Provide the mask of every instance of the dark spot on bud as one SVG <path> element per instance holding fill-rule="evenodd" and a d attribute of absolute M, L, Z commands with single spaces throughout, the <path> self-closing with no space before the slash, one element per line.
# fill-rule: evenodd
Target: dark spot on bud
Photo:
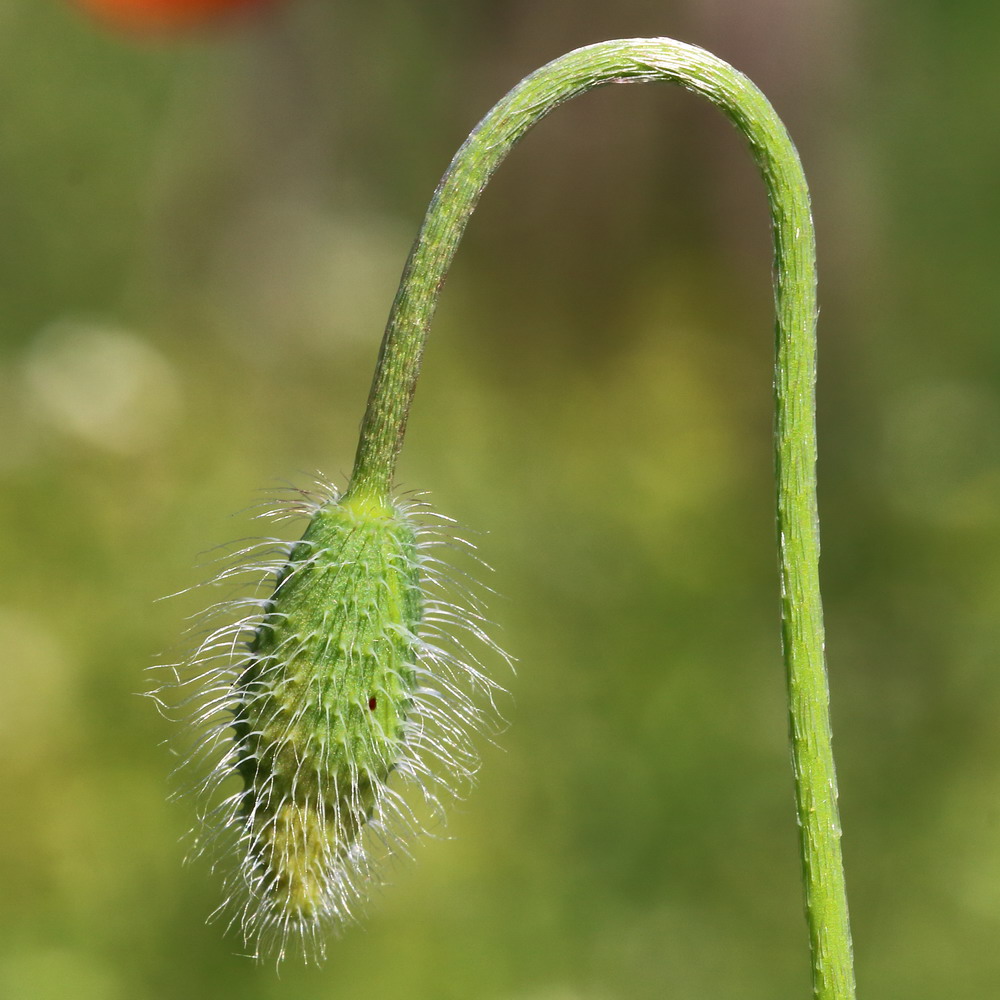
<path fill-rule="evenodd" d="M 377 703 L 376 697 L 373 696 L 368 699 L 368 706 L 369 710 L 373 711 L 376 709 Z"/>

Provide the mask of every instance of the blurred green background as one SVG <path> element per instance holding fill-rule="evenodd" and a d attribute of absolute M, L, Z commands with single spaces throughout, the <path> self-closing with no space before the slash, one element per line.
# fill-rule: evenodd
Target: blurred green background
<path fill-rule="evenodd" d="M 444 294 L 402 460 L 401 486 L 431 490 L 436 506 L 476 531 L 500 594 L 491 611 L 519 664 L 500 748 L 486 745 L 479 787 L 452 815 L 446 838 L 420 844 L 364 921 L 332 944 L 325 968 L 257 966 L 238 956 L 240 941 L 205 923 L 220 889 L 205 864 L 182 865 L 193 803 L 168 801 L 171 728 L 143 698 L 144 668 L 183 649 L 183 620 L 204 598 L 155 599 L 203 580 L 207 549 L 260 530 L 242 510 L 274 486 L 348 472 L 382 325 L 411 239 L 439 174 L 475 120 L 526 72 L 567 49 L 605 37 L 664 34 L 705 45 L 750 74 L 770 96 L 797 140 L 813 189 L 821 258 L 820 473 L 832 696 L 859 982 L 867 997 L 959 1000 L 997 995 L 1000 921 L 1000 347 L 997 290 L 1000 7 L 982 2 L 775 0 L 298 1 L 241 25 L 156 44 L 113 35 L 57 0 L 0 0 L 0 427 L 3 695 L 0 705 L 0 997 L 16 1000 L 162 1000 L 191 997 L 566 1000 L 806 997 L 809 983 L 779 654 L 772 504 L 770 247 L 764 194 L 738 136 L 714 109 L 671 87 L 611 88 L 562 109 L 525 140 L 488 190 Z"/>

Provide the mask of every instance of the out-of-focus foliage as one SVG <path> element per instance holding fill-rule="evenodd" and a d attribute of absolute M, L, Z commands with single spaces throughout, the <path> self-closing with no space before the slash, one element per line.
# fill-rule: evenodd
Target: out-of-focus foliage
<path fill-rule="evenodd" d="M 402 486 L 431 490 L 437 506 L 476 530 L 502 596 L 491 609 L 520 665 L 501 750 L 487 747 L 480 786 L 438 841 L 425 842 L 321 970 L 253 966 L 207 917 L 220 889 L 204 865 L 181 867 L 191 802 L 167 803 L 170 726 L 138 697 L 145 665 L 183 653 L 178 634 L 200 595 L 153 603 L 210 575 L 197 553 L 260 530 L 242 510 L 267 487 L 347 472 L 384 316 L 422 208 L 449 156 L 481 113 L 526 71 L 573 46 L 613 35 L 668 34 L 708 46 L 746 71 L 768 92 L 797 139 L 814 191 L 821 253 L 821 497 L 832 692 L 860 987 L 869 996 L 962 1000 L 992 995 L 1000 970 L 1000 670 L 1000 342 L 996 335 L 998 10 L 987 4 L 625 0 L 373 1 L 301 0 L 234 30 L 152 46 L 112 36 L 57 0 L 5 0 L 0 6 L 0 507 L 3 807 L 0 811 L 0 996 L 28 1000 L 393 996 L 541 1000 L 804 996 L 808 982 L 779 656 L 771 505 L 769 244 L 763 193 L 736 135 L 714 110 L 670 88 L 614 88 L 562 109 L 524 142 L 488 191 L 445 293 L 404 451 Z"/>

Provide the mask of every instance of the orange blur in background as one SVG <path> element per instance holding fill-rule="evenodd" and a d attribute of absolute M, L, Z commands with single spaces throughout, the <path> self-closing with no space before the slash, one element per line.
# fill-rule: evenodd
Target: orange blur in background
<path fill-rule="evenodd" d="M 227 17 L 273 5 L 283 0 L 73 0 L 76 4 L 104 20 L 117 26 L 136 31 L 181 29 L 208 23 Z"/>

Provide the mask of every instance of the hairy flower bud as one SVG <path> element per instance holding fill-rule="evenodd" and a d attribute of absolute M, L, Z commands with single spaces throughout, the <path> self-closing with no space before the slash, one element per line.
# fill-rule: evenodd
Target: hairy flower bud
<path fill-rule="evenodd" d="M 477 760 L 468 735 L 484 720 L 472 697 L 477 687 L 491 696 L 494 688 L 464 643 L 451 641 L 455 629 L 495 649 L 481 628 L 475 610 L 434 592 L 456 587 L 446 582 L 431 549 L 442 542 L 441 532 L 425 523 L 432 515 L 415 516 L 414 505 L 389 504 L 331 494 L 292 507 L 311 516 L 306 532 L 281 560 L 224 568 L 218 580 L 228 580 L 239 570 L 263 571 L 275 583 L 269 598 L 252 602 L 254 613 L 210 632 L 192 662 L 205 665 L 187 680 L 210 692 L 193 696 L 206 734 L 196 758 L 212 762 L 203 788 L 213 806 L 205 817 L 211 843 L 221 836 L 227 853 L 236 840 L 239 863 L 231 869 L 227 905 L 255 952 L 298 946 L 309 956 L 322 956 L 326 929 L 347 922 L 377 882 L 377 862 L 421 830 L 421 821 L 404 791 L 409 782 L 435 810 L 472 775 Z M 236 776 L 243 788 L 219 801 L 218 788 Z"/>

